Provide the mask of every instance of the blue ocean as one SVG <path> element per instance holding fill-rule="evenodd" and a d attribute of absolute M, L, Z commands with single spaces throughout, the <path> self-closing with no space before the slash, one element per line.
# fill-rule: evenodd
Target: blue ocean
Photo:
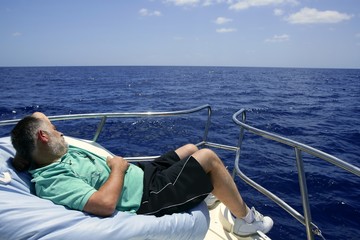
<path fill-rule="evenodd" d="M 112 67 L 32 67 L 0 68 L 0 120 L 20 118 L 35 111 L 41 111 L 48 115 L 102 112 L 124 112 L 167 111 L 189 109 L 205 104 L 211 104 L 213 112 L 208 141 L 236 146 L 240 129 L 232 122 L 232 115 L 241 108 L 247 109 L 247 123 L 255 127 L 310 145 L 360 167 L 360 69 L 255 68 L 239 67 L 142 67 L 132 66 Z M 353 239 L 360 239 L 360 179 L 319 159 L 304 154 L 305 167 L 313 221 L 322 231 L 326 240 Z M 188 142 L 197 142 L 201 139 L 204 127 L 203 113 L 191 118 L 183 116 L 177 118 L 125 119 L 110 121 L 105 127 L 105 131 L 100 137 L 99 142 L 116 154 L 123 156 L 157 155 Z M 240 164 L 242 171 L 257 182 L 276 194 L 302 213 L 301 200 L 295 161 L 294 150 L 262 138 L 245 133 Z M 306 239 L 305 227 L 291 217 L 284 210 L 238 179 L 236 181 L 245 201 L 251 206 L 255 206 L 260 212 L 273 217 L 275 224 L 273 229 L 268 235 L 273 239 Z M 67 125 L 57 121 L 57 128 L 66 135 L 81 137 L 91 137 L 96 127 L 84 122 L 78 122 Z M 230 171 L 233 170 L 235 153 L 216 150 Z M 8 136 L 10 129 L 3 127 L 0 131 L 0 136 Z"/>

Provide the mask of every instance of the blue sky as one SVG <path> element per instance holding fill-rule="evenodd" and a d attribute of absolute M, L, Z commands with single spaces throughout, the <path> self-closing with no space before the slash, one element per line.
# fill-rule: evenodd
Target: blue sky
<path fill-rule="evenodd" d="M 301 67 L 350 68 L 360 68 L 360 0 L 135 0 L 131 1 L 115 0 L 0 0 L 0 66 L 81 66 L 126 65 L 206 66 Z"/>

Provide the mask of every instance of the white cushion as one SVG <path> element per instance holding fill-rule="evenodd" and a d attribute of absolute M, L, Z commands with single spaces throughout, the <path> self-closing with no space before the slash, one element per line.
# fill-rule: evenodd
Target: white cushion
<path fill-rule="evenodd" d="M 68 209 L 62 206 L 53 204 L 51 201 L 39 198 L 33 194 L 33 186 L 31 182 L 31 176 L 26 172 L 19 173 L 12 168 L 11 160 L 15 152 L 13 148 L 9 137 L 0 138 L 0 141 L 0 239 L 59 239 L 63 240 L 70 239 L 72 240 L 77 239 L 95 240 L 102 239 L 112 240 L 121 239 L 156 239 L 160 240 L 185 239 L 204 239 L 209 225 L 209 213 L 205 204 L 203 203 L 188 212 L 168 215 L 161 217 L 138 215 L 125 212 L 117 212 L 111 217 L 105 218 L 101 218 L 78 211 Z M 90 151 L 95 150 L 99 155 L 108 156 L 109 154 L 106 150 L 92 145 L 81 140 L 67 137 L 68 142 L 85 148 Z M 4 172 L 10 173 L 11 177 L 11 182 L 1 181 L 4 176 Z"/>

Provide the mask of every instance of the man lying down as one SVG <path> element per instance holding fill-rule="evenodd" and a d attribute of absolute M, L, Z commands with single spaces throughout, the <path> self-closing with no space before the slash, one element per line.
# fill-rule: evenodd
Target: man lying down
<path fill-rule="evenodd" d="M 233 233 L 240 236 L 248 236 L 259 230 L 266 233 L 273 227 L 273 220 L 269 217 L 263 216 L 253 208 L 249 208 L 243 200 L 231 176 L 216 153 L 208 149 L 198 149 L 194 144 L 188 144 L 163 155 L 152 162 L 133 164 L 129 164 L 124 158 L 117 156 L 104 159 L 83 149 L 68 145 L 65 141 L 63 136 L 43 113 L 37 112 L 20 120 L 11 132 L 11 140 L 16 152 L 13 164 L 19 170 L 28 170 L 32 175 L 37 195 L 42 198 L 51 200 L 55 203 L 102 217 L 111 216 L 115 210 L 158 216 L 186 211 L 203 201 L 209 193 L 213 193 L 231 212 L 234 222 Z"/>

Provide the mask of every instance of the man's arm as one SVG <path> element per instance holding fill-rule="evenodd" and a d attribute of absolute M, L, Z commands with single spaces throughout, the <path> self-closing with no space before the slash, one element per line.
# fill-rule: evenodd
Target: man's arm
<path fill-rule="evenodd" d="M 106 217 L 111 216 L 114 212 L 123 187 L 125 174 L 128 168 L 129 164 L 126 160 L 121 157 L 107 157 L 107 163 L 111 170 L 110 175 L 108 179 L 103 186 L 100 187 L 98 191 L 91 195 L 91 196 L 85 205 L 83 211 L 99 216 Z"/>

